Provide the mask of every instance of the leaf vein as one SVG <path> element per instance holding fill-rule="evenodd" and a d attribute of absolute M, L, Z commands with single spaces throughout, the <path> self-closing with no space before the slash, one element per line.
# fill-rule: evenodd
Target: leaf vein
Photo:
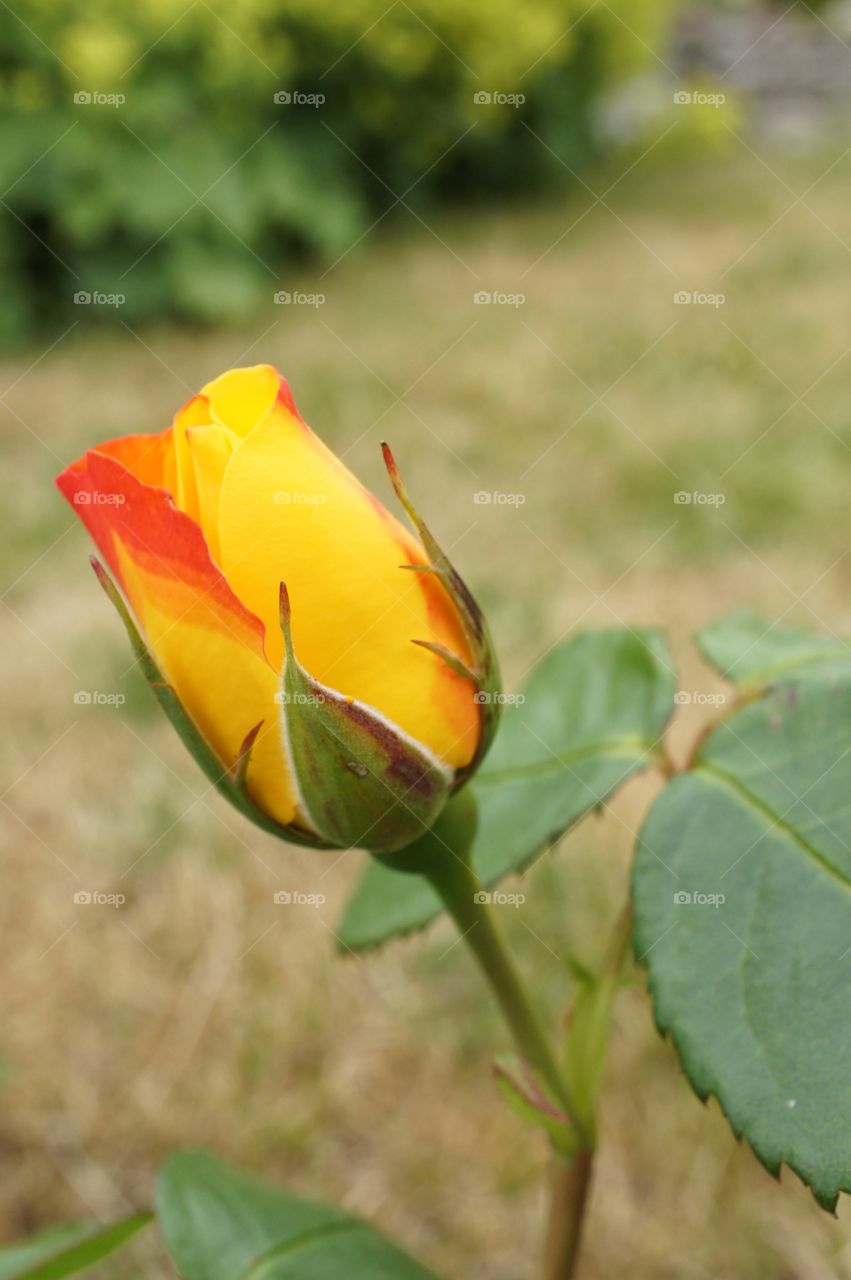
<path fill-rule="evenodd" d="M 847 889 L 851 890 L 851 880 L 811 843 L 804 838 L 798 829 L 785 820 L 785 816 L 778 815 L 762 800 L 742 784 L 740 780 L 705 759 L 693 767 L 693 772 L 698 773 L 702 772 L 717 781 L 725 784 L 769 822 L 770 828 L 782 831 L 813 861 L 823 870 Z"/>

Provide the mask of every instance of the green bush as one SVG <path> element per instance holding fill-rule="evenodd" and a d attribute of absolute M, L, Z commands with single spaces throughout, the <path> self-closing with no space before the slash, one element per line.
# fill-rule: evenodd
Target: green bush
<path fill-rule="evenodd" d="M 564 178 L 592 152 L 591 104 L 603 88 L 649 61 L 676 0 L 525 0 L 415 0 L 288 0 L 245 0 L 226 6 L 215 0 L 138 0 L 132 7 L 94 0 L 82 10 L 75 0 L 30 0 L 22 7 L 0 6 L 1 59 L 0 186 L 6 206 L 0 245 L 6 288 L 0 312 L 0 341 L 16 340 L 71 316 L 76 291 L 124 295 L 121 316 L 130 322 L 172 317 L 207 322 L 244 314 L 274 292 L 280 266 L 305 253 L 333 262 L 401 197 L 417 211 L 436 201 L 523 193 Z M 478 102 L 475 95 L 523 95 L 523 103 Z"/>

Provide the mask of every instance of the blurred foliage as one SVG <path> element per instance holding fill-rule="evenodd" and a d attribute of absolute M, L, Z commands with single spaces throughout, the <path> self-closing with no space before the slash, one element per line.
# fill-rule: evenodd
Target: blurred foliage
<path fill-rule="evenodd" d="M 0 181 L 5 214 L 0 232 L 0 259 L 7 287 L 0 313 L 0 342 L 18 341 L 73 314 L 75 291 L 123 295 L 121 315 L 130 323 L 165 317 L 204 322 L 244 315 L 274 291 L 279 267 L 300 253 L 332 261 L 347 252 L 374 222 L 403 201 L 416 211 L 434 202 L 520 193 L 564 179 L 593 152 L 591 109 L 600 92 L 650 63 L 677 0 L 528 0 L 520 12 L 512 0 L 394 0 L 290 0 L 285 8 L 273 1 L 140 0 L 132 7 L 94 0 L 83 10 L 72 0 L 30 0 L 18 13 L 0 7 L 0 95 Z M 523 103 L 481 102 L 481 95 L 523 95 Z M 325 95 L 318 105 L 297 95 Z"/>

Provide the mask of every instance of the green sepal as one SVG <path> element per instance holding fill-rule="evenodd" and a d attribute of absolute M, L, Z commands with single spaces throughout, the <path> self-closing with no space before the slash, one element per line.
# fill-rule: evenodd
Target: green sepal
<path fill-rule="evenodd" d="M 434 823 L 414 841 L 401 850 L 386 857 L 378 850 L 374 855 L 374 862 L 413 876 L 426 877 L 434 893 L 434 879 L 445 880 L 447 875 L 451 878 L 454 868 L 466 865 L 478 824 L 478 804 L 473 789 L 466 789 L 451 796 Z"/>
<path fill-rule="evenodd" d="M 576 982 L 576 988 L 569 1014 L 564 1044 L 564 1079 L 575 1116 L 593 1143 L 596 1139 L 596 1105 L 604 1069 L 610 1029 L 612 1007 L 618 990 L 623 981 L 623 974 L 632 934 L 631 912 L 627 909 L 621 915 L 614 929 L 607 952 L 599 972 L 594 972 L 573 956 L 567 957 L 567 964 Z"/>
<path fill-rule="evenodd" d="M 433 642 L 420 640 L 413 641 L 439 655 L 454 672 L 472 681 L 475 688 L 480 721 L 479 739 L 476 751 L 470 763 L 456 773 L 455 786 L 459 786 L 475 772 L 488 750 L 496 733 L 500 709 L 500 674 L 496 654 L 484 616 L 467 586 L 436 541 L 410 499 L 389 445 L 382 441 L 382 451 L 386 467 L 396 495 L 419 535 L 431 562 L 426 565 L 405 565 L 401 567 L 417 572 L 433 574 L 439 578 L 457 610 L 473 662 L 471 668 Z"/>
<path fill-rule="evenodd" d="M 280 615 L 286 655 L 283 676 L 282 718 L 292 771 L 298 787 L 301 807 L 314 829 L 328 842 L 339 847 L 359 846 L 377 853 L 392 853 L 412 843 L 433 825 L 450 794 L 456 773 L 377 711 L 318 682 L 299 663 L 293 645 L 289 597 L 283 582 L 280 588 Z"/>
<path fill-rule="evenodd" d="M 566 1085 L 577 1115 L 587 1132 L 594 1136 L 596 1125 L 596 1101 L 604 1065 L 610 1024 L 610 1016 L 613 999 L 620 982 L 619 973 L 608 972 L 601 975 L 593 975 L 579 983 L 571 1009 L 568 1029 L 565 1039 L 565 1062 L 564 1069 Z"/>
<path fill-rule="evenodd" d="M 321 848 L 330 847 L 327 843 L 302 829 L 278 823 L 255 804 L 246 790 L 246 780 L 252 746 L 262 726 L 262 721 L 251 728 L 245 737 L 232 767 L 228 770 L 210 747 L 179 699 L 174 689 L 165 679 L 151 655 L 117 587 L 96 557 L 91 557 L 90 562 L 102 587 L 123 621 L 139 666 L 158 702 L 188 750 L 216 790 L 240 812 L 262 829 L 290 842 Z"/>
<path fill-rule="evenodd" d="M 577 1154 L 581 1144 L 578 1134 L 568 1117 L 553 1098 L 540 1077 L 526 1061 L 513 1054 L 505 1054 L 495 1058 L 494 1071 L 499 1089 L 511 1111 L 527 1124 L 543 1130 L 549 1137 L 555 1150 L 568 1160 Z"/>
<path fill-rule="evenodd" d="M 435 654 L 456 674 L 476 684 L 478 679 L 478 673 L 466 664 L 455 654 L 445 646 L 438 642 L 416 639 L 411 642 Z"/>

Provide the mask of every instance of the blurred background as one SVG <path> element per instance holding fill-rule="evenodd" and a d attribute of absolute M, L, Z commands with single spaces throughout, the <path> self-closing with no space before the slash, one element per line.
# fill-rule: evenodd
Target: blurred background
<path fill-rule="evenodd" d="M 515 1280 L 532 1274 L 543 1220 L 545 1151 L 504 1108 L 486 1074 L 505 1037 L 487 997 L 447 923 L 361 959 L 337 956 L 334 926 L 364 858 L 292 851 L 247 825 L 212 793 L 143 688 L 119 625 L 89 572 L 85 534 L 53 488 L 53 475 L 97 439 L 161 428 L 195 388 L 229 366 L 270 360 L 289 377 L 303 414 L 388 503 L 377 443 L 388 436 L 427 517 L 487 609 L 512 690 L 543 651 L 578 627 L 663 623 L 676 653 L 682 697 L 670 741 L 680 757 L 707 718 L 704 696 L 722 688 L 689 645 L 695 627 L 744 603 L 803 627 L 851 631 L 851 548 L 848 543 L 851 9 L 847 3 L 685 4 L 667 0 L 251 0 L 140 0 L 131 9 L 98 0 L 18 0 L 0 7 L 0 344 L 0 409 L 6 482 L 2 506 L 3 890 L 0 900 L 0 1237 L 7 1241 L 58 1219 L 114 1216 L 149 1198 L 152 1173 L 166 1150 L 192 1144 L 371 1217 L 451 1280 Z M 656 1034 L 641 972 L 635 971 L 616 1008 L 604 1103 L 603 1142 L 587 1240 L 585 1280 L 827 1280 L 851 1276 L 851 1215 L 826 1216 L 788 1172 L 778 1186 L 684 1082 L 674 1051 Z M 624 898 L 633 836 L 658 783 L 640 778 L 524 877 L 525 905 L 501 919 L 554 1025 L 565 1013 L 569 954 L 593 965 Z M 172 1274 L 151 1240 L 101 1268 L 101 1280 L 163 1280 Z M 320 906 L 275 905 L 280 889 L 320 895 Z M 74 901 L 94 892 L 122 895 L 118 908 Z"/>

